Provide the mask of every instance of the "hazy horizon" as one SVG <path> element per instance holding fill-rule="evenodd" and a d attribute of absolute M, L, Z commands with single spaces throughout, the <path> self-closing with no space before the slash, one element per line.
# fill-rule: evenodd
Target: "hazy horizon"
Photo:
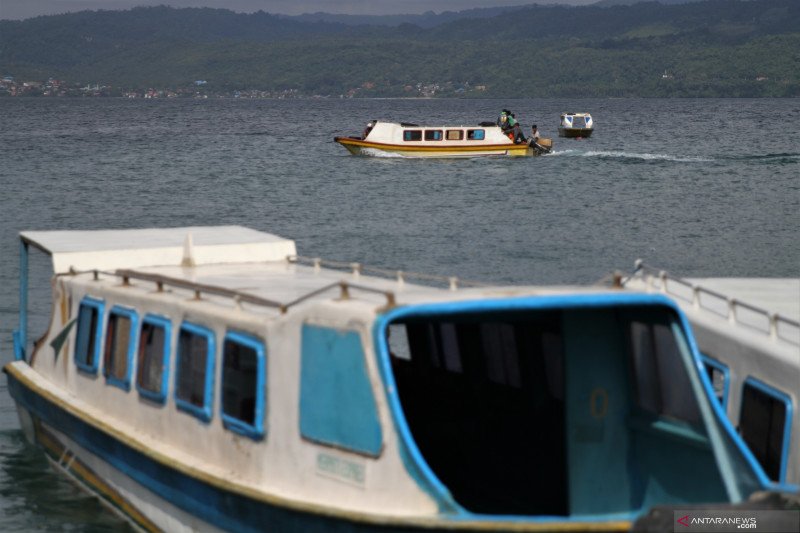
<path fill-rule="evenodd" d="M 446 11 L 460 11 L 477 8 L 540 4 L 585 5 L 597 2 L 597 0 L 441 0 L 433 4 L 428 0 L 222 0 L 0 0 L 0 19 L 19 20 L 45 15 L 52 15 L 87 10 L 124 10 L 139 6 L 167 5 L 175 8 L 196 7 L 207 7 L 227 9 L 236 12 L 251 13 L 261 10 L 273 14 L 296 15 L 321 12 L 333 14 L 360 15 L 384 15 L 417 14 L 432 11 L 439 13 Z"/>

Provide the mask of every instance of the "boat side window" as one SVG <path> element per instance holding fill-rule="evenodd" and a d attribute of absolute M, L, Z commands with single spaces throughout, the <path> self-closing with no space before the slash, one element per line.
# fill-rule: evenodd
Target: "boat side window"
<path fill-rule="evenodd" d="M 181 326 L 179 331 L 176 360 L 175 381 L 175 400 L 178 408 L 193 415 L 206 422 L 210 421 L 212 416 L 212 400 L 215 346 L 215 340 L 213 332 L 207 327 L 185 322 Z"/>
<path fill-rule="evenodd" d="M 425 141 L 439 141 L 443 139 L 443 134 L 442 130 L 425 130 Z"/>
<path fill-rule="evenodd" d="M 748 377 L 744 382 L 739 425 L 739 431 L 743 439 L 757 459 L 770 479 L 779 482 L 785 482 L 788 461 L 792 411 L 792 401 L 788 395 L 752 377 Z"/>
<path fill-rule="evenodd" d="M 224 340 L 222 366 L 222 418 L 224 426 L 232 431 L 254 439 L 262 439 L 264 434 L 264 426 L 266 369 L 264 342 L 247 334 L 235 332 L 228 332 Z"/>
<path fill-rule="evenodd" d="M 700 417 L 698 407 L 693 395 L 690 380 L 674 335 L 669 325 L 662 322 L 647 322 L 632 320 L 629 327 L 629 340 L 635 378 L 636 391 L 639 407 L 657 415 L 662 415 L 689 422 L 700 422 Z"/>
<path fill-rule="evenodd" d="M 78 314 L 78 321 L 75 351 L 75 363 L 80 370 L 89 373 L 96 374 L 99 362 L 102 331 L 101 327 L 104 310 L 104 301 L 87 296 L 80 303 Z"/>
<path fill-rule="evenodd" d="M 379 456 L 383 447 L 381 427 L 371 382 L 367 371 L 366 358 L 360 334 L 352 330 L 341 330 L 317 325 L 303 324 L 301 336 L 300 425 L 301 436 L 311 441 L 373 457 Z"/>
<path fill-rule="evenodd" d="M 467 130 L 467 140 L 485 140 L 485 130 L 481 129 L 475 129 L 473 130 Z"/>
<path fill-rule="evenodd" d="M 403 141 L 422 141 L 422 130 L 405 130 L 403 133 Z"/>
<path fill-rule="evenodd" d="M 106 335 L 104 351 L 104 363 L 103 372 L 107 383 L 121 388 L 128 391 L 130 387 L 133 355 L 135 350 L 136 331 L 138 319 L 136 312 L 131 309 L 115 305 L 110 311 L 106 327 Z"/>
<path fill-rule="evenodd" d="M 446 133 L 446 140 L 462 140 L 463 138 L 463 130 L 447 130 Z"/>
<path fill-rule="evenodd" d="M 140 395 L 151 400 L 161 403 L 165 401 L 167 392 L 169 368 L 170 344 L 172 326 L 170 321 L 164 317 L 147 314 L 143 319 L 139 339 L 139 344 L 137 360 L 137 374 L 136 385 Z"/>
<path fill-rule="evenodd" d="M 701 358 L 708 377 L 711 384 L 714 395 L 724 410 L 727 406 L 728 394 L 730 378 L 730 372 L 728 367 L 724 364 L 702 353 Z"/>

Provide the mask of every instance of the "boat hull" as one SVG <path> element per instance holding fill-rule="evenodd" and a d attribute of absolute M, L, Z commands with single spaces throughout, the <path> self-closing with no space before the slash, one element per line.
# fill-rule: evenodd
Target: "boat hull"
<path fill-rule="evenodd" d="M 500 144 L 477 146 L 410 146 L 372 142 L 350 137 L 335 137 L 334 141 L 342 145 L 353 155 L 366 155 L 396 157 L 425 158 L 449 158 L 492 157 L 505 156 L 520 157 L 541 155 L 543 151 L 529 147 L 526 143 L 518 144 Z"/>
<path fill-rule="evenodd" d="M 568 138 L 586 138 L 590 137 L 593 132 L 593 128 L 567 128 L 559 127 L 558 131 L 559 133 L 559 137 Z"/>
<path fill-rule="evenodd" d="M 58 397 L 30 379 L 19 362 L 5 366 L 9 391 L 27 428 L 26 435 L 42 448 L 56 469 L 66 474 L 137 528 L 146 531 L 240 531 L 325 532 L 332 531 L 363 532 L 390 531 L 394 533 L 443 530 L 466 531 L 627 531 L 632 523 L 626 520 L 597 522 L 579 521 L 539 521 L 533 522 L 482 520 L 451 520 L 433 517 L 396 517 L 368 515 L 286 500 L 251 489 L 243 489 L 224 479 L 219 479 L 189 467 L 180 467 L 166 456 L 118 435 L 114 429 L 62 402 Z"/>

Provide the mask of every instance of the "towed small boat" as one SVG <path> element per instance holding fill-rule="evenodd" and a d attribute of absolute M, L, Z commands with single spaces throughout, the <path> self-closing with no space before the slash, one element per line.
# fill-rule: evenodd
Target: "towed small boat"
<path fill-rule="evenodd" d="M 535 156 L 549 153 L 552 149 L 552 139 L 540 138 L 535 142 L 530 141 L 515 143 L 496 123 L 485 122 L 475 126 L 421 126 L 410 123 L 397 123 L 374 120 L 369 123 L 362 136 L 335 137 L 334 141 L 342 145 L 353 155 L 383 155 L 422 158 L 444 158 L 490 156 Z"/>
<path fill-rule="evenodd" d="M 718 405 L 684 313 L 666 295 L 607 287 L 499 287 L 297 256 L 294 241 L 238 226 L 128 230 L 22 232 L 20 250 L 20 326 L 14 333 L 15 360 L 4 367 L 25 435 L 43 448 L 53 465 L 145 531 L 549 531 L 626 530 L 654 506 L 741 502 L 772 484 Z M 28 253 L 33 246 L 52 258 L 52 314 L 48 330 L 27 350 Z"/>
<path fill-rule="evenodd" d="M 559 137 L 572 138 L 587 138 L 591 136 L 594 124 L 590 113 L 563 113 L 560 117 L 560 124 L 558 129 Z"/>

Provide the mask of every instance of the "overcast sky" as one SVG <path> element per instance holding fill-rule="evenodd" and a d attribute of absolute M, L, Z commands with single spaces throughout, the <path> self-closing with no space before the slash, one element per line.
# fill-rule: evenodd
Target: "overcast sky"
<path fill-rule="evenodd" d="M 318 12 L 373 15 L 390 14 L 414 14 L 429 11 L 458 11 L 479 7 L 520 5 L 534 3 L 584 5 L 596 2 L 597 0 L 442 0 L 435 1 L 426 0 L 0 0 L 0 19 L 23 19 L 38 16 L 85 10 L 110 9 L 129 9 L 136 6 L 151 5 L 169 5 L 175 7 L 212 7 L 223 8 L 241 12 L 254 12 L 260 10 L 271 13 L 293 15 Z"/>

